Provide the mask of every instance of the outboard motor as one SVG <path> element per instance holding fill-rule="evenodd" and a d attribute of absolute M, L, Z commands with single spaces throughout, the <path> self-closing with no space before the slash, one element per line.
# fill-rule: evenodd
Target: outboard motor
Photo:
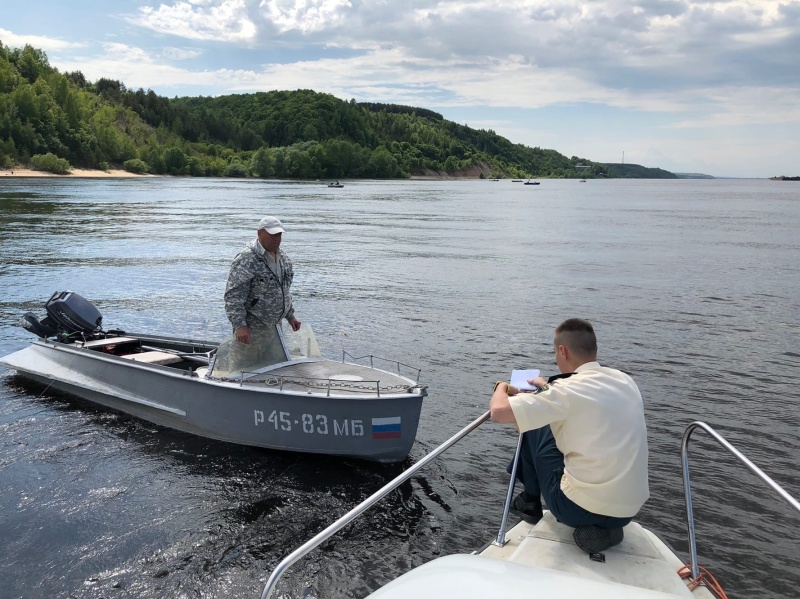
<path fill-rule="evenodd" d="M 25 313 L 19 323 L 22 327 L 42 338 L 54 336 L 63 333 L 69 336 L 75 334 L 90 335 L 100 330 L 102 322 L 102 316 L 98 309 L 86 299 L 76 293 L 69 291 L 55 292 L 46 303 L 45 308 L 48 315 L 40 321 L 32 312 Z"/>

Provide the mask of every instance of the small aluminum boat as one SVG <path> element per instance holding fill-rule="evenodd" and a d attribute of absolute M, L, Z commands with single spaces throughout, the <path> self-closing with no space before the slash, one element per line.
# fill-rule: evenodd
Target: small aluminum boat
<path fill-rule="evenodd" d="M 297 333 L 279 326 L 256 335 L 248 347 L 230 337 L 221 343 L 100 329 L 101 315 L 88 301 L 72 292 L 56 292 L 46 304 L 48 317 L 40 321 L 30 312 L 23 317 L 22 326 L 40 336 L 30 346 L 1 358 L 0 365 L 15 370 L 21 376 L 159 425 L 223 441 L 264 448 L 350 457 L 380 462 L 400 462 L 407 457 L 414 442 L 426 386 L 419 383 L 419 369 L 373 356 L 353 357 L 344 352 L 341 361 L 322 358 L 311 328 L 304 324 Z M 392 366 L 393 372 L 377 368 L 376 361 Z M 368 365 L 355 362 L 369 359 Z"/>

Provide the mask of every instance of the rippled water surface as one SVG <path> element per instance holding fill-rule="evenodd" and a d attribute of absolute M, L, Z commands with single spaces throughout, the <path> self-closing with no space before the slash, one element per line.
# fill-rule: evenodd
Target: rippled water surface
<path fill-rule="evenodd" d="M 72 289 L 96 303 L 107 327 L 216 340 L 229 333 L 221 301 L 229 264 L 264 214 L 278 215 L 288 229 L 282 246 L 294 260 L 296 315 L 313 326 L 325 354 L 372 353 L 420 366 L 429 389 L 415 446 L 407 464 L 388 466 L 239 447 L 167 430 L 22 381 L 9 372 L 0 372 L 0 597 L 257 597 L 276 562 L 486 410 L 492 384 L 515 368 L 540 368 L 552 375 L 551 329 L 567 316 L 590 318 L 598 331 L 601 362 L 631 372 L 643 392 L 649 429 L 652 497 L 638 517 L 688 560 L 679 454 L 681 433 L 693 419 L 706 420 L 791 493 L 799 498 L 800 398 L 800 184 L 766 181 L 545 181 L 537 187 L 508 182 L 347 182 L 343 190 L 307 183 L 188 179 L 82 180 L 0 179 L 0 355 L 22 348 L 33 338 L 13 324 L 24 310 L 41 313 L 53 291 Z M 496 536 L 515 433 L 489 422 L 362 518 L 287 572 L 279 587 L 283 597 L 361 597 L 397 575 L 436 556 L 474 550 Z M 699 560 L 723 582 L 731 597 L 795 597 L 799 578 L 796 513 L 700 432 L 691 445 Z"/>

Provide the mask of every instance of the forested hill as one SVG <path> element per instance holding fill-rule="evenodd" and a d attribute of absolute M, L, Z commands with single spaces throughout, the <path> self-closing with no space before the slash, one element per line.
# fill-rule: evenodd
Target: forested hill
<path fill-rule="evenodd" d="M 432 110 L 395 105 L 350 102 L 309 90 L 271 92 L 214 97 L 168 98 L 143 90 L 129 91 L 122 82 L 104 79 L 89 83 L 80 71 L 62 73 L 50 66 L 45 53 L 34 48 L 10 49 L 0 44 L 0 167 L 32 163 L 37 168 L 62 172 L 72 167 L 107 169 L 119 165 L 131 171 L 202 176 L 241 176 L 295 178 L 397 178 L 427 174 L 493 177 L 570 177 L 615 176 L 608 166 L 576 157 L 567 158 L 556 151 L 514 144 L 490 130 L 477 130 L 448 121 Z M 577 164 L 590 167 L 577 172 Z"/>
<path fill-rule="evenodd" d="M 679 177 L 676 174 L 659 168 L 649 168 L 637 164 L 615 163 L 606 163 L 613 177 L 622 178 L 639 178 L 662 179 L 675 179 Z"/>

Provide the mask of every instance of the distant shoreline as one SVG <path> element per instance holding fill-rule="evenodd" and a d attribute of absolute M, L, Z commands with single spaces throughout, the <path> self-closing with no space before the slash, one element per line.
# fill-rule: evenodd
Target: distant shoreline
<path fill-rule="evenodd" d="M 4 177 L 27 178 L 31 177 L 38 178 L 128 178 L 155 177 L 159 175 L 139 174 L 133 173 L 120 169 L 110 169 L 107 171 L 92 169 L 72 169 L 70 173 L 62 175 L 28 168 L 10 168 L 0 171 L 0 176 Z"/>
<path fill-rule="evenodd" d="M 106 171 L 94 169 L 86 169 L 72 168 L 69 174 L 58 174 L 26 168 L 9 168 L 0 170 L 0 177 L 29 178 L 124 178 L 163 177 L 168 175 L 139 174 L 119 169 L 110 169 Z M 410 176 L 410 180 L 444 181 L 453 180 L 480 180 L 479 176 L 426 175 L 425 175 Z M 224 179 L 227 177 L 214 177 Z M 188 177 L 190 175 L 182 175 Z"/>
<path fill-rule="evenodd" d="M 86 178 L 99 179 L 106 178 L 111 179 L 134 178 L 151 178 L 176 177 L 172 175 L 152 174 L 146 173 L 140 174 L 127 171 L 123 169 L 110 169 L 106 171 L 97 169 L 88 169 L 72 168 L 69 174 L 58 174 L 26 168 L 13 168 L 0 169 L 0 177 L 19 178 Z M 472 174 L 464 175 L 430 174 L 412 175 L 406 180 L 423 181 L 476 181 L 480 180 L 491 181 L 496 179 L 486 177 L 482 179 Z M 800 177 L 778 176 L 768 178 L 775 181 L 800 181 Z M 707 177 L 711 179 L 726 179 L 727 177 Z M 498 180 L 510 180 L 506 176 Z M 546 177 L 537 177 L 537 179 L 549 179 Z M 179 175 L 186 177 L 190 179 L 190 175 Z M 227 177 L 213 177 L 224 179 Z M 267 178 L 258 180 L 271 180 Z"/>

